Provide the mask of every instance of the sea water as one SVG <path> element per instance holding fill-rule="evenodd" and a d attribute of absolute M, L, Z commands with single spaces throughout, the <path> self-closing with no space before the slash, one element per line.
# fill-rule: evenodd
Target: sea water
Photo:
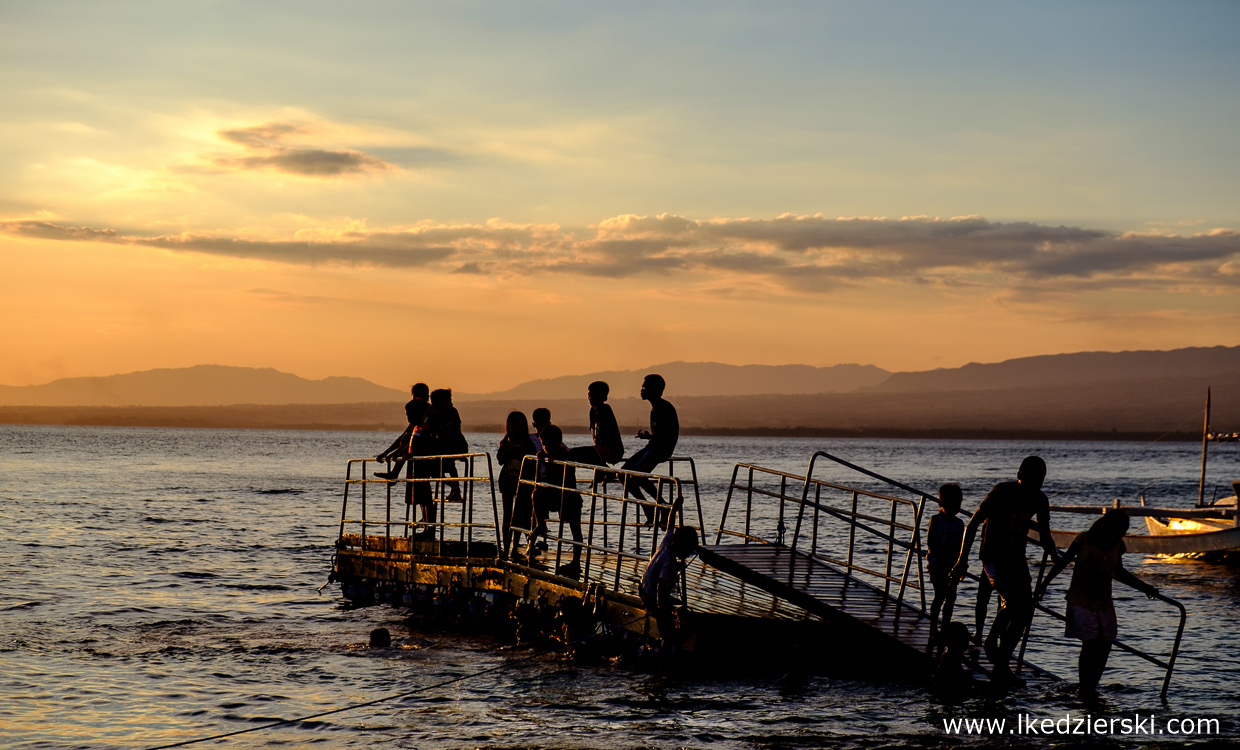
<path fill-rule="evenodd" d="M 352 607 L 326 579 L 339 526 L 345 461 L 385 449 L 392 436 L 377 433 L 80 427 L 0 426 L 0 746 L 19 748 L 143 748 L 206 737 L 367 702 L 498 667 L 508 667 L 401 699 L 201 745 L 230 747 L 527 748 L 734 748 L 944 746 L 994 741 L 944 732 L 945 718 L 1100 717 L 1217 718 L 1224 737 L 1236 737 L 1235 707 L 1240 704 L 1240 567 L 1128 555 L 1128 568 L 1186 606 L 1190 614 L 1167 705 L 1158 701 L 1162 671 L 1123 653 L 1112 654 L 1100 705 L 1081 705 L 1072 692 L 1078 643 L 1062 638 L 1062 626 L 1042 614 L 1034 622 L 1029 659 L 1068 680 L 1063 684 L 944 705 L 921 686 L 812 677 L 802 688 L 784 688 L 774 674 L 700 677 L 643 672 L 624 664 L 579 665 L 561 656 L 436 629 L 414 630 L 399 607 Z M 1041 454 L 1050 466 L 1045 489 L 1058 504 L 1135 504 L 1142 493 L 1150 504 L 1188 506 L 1196 500 L 1199 447 L 1180 443 L 719 438 L 685 437 L 676 452 L 695 457 L 705 525 L 717 525 L 734 463 L 745 462 L 804 475 L 810 455 L 821 449 L 927 492 L 950 480 L 961 484 L 969 509 L 996 483 L 1011 478 L 1024 455 Z M 1177 620 L 1173 609 L 1116 587 L 1122 639 L 1165 657 Z M 1208 496 L 1240 476 L 1240 447 L 1222 445 L 1211 456 Z M 874 481 L 826 463 L 814 475 L 876 489 Z M 1184 744 L 1209 737 L 1113 736 L 1117 744 Z M 366 649 L 367 633 L 378 626 L 393 631 L 392 649 Z M 1074 738 L 1039 735 L 1018 738 L 1025 745 L 1052 746 Z M 498 435 L 469 435 L 474 450 L 493 450 Z M 956 617 L 972 625 L 972 602 L 962 595 Z M 1089 517 L 1055 518 L 1057 527 L 1087 524 Z"/>

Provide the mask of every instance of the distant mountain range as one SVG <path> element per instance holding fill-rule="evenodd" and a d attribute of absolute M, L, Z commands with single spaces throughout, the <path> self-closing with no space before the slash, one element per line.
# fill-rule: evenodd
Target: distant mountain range
<path fill-rule="evenodd" d="M 506 391 L 481 394 L 454 394 L 455 401 L 554 399 L 579 396 L 584 398 L 589 383 L 599 380 L 607 382 L 614 397 L 636 396 L 646 374 L 658 373 L 667 381 L 667 396 L 737 396 L 742 395 L 840 393 L 878 385 L 890 377 L 890 372 L 871 365 L 845 364 L 828 367 L 816 367 L 805 365 L 729 365 L 717 363 L 693 363 L 676 361 L 634 370 L 609 371 L 528 381 Z"/>
<path fill-rule="evenodd" d="M 1167 351 L 1088 352 L 1020 358 L 991 364 L 971 363 L 959 368 L 914 372 L 896 373 L 875 386 L 873 390 L 890 393 L 993 390 L 1106 383 L 1137 379 L 1194 377 L 1225 372 L 1240 372 L 1240 347 L 1187 348 Z"/>
<path fill-rule="evenodd" d="M 793 434 L 940 434 L 943 429 L 961 434 L 1063 433 L 1153 433 L 1200 430 L 1200 410 L 1206 387 L 1214 388 L 1214 425 L 1223 430 L 1240 429 L 1240 346 L 1157 351 L 1095 352 L 1032 357 L 923 372 L 889 373 L 873 366 L 752 366 L 675 362 L 629 371 L 608 371 L 527 382 L 506 391 L 488 394 L 454 394 L 467 430 L 498 430 L 509 410 L 548 406 L 556 423 L 572 431 L 587 424 L 586 385 L 596 379 L 610 382 L 613 408 L 626 433 L 644 425 L 650 408 L 636 398 L 642 376 L 657 371 L 668 380 L 667 396 L 677 406 L 684 429 L 708 435 L 735 432 Z M 348 377 L 309 380 L 274 370 L 203 365 L 95 378 L 70 378 L 38 386 L 0 387 L 0 423 L 302 428 L 400 429 L 407 392 Z"/>
<path fill-rule="evenodd" d="M 214 365 L 200 365 L 186 368 L 160 369 L 118 375 L 61 379 L 46 384 L 20 387 L 0 386 L 0 406 L 216 406 L 240 404 L 330 404 L 397 401 L 407 398 L 406 392 L 384 387 L 356 377 L 330 377 L 320 380 L 310 380 L 269 368 L 249 368 Z"/>

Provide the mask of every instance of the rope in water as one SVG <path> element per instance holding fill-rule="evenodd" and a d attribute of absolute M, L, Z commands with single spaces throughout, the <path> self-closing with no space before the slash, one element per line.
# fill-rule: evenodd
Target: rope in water
<path fill-rule="evenodd" d="M 281 726 L 309 721 L 323 717 L 375 705 L 443 687 L 469 679 L 498 671 L 542 656 L 557 649 L 547 648 L 525 657 L 507 662 L 503 664 L 408 691 L 372 700 L 301 717 L 277 720 L 260 726 L 148 748 L 146 750 L 165 750 L 209 741 L 222 739 Z M 643 615 L 565 644 L 565 646 L 572 646 L 609 633 L 647 618 L 650 615 Z"/>

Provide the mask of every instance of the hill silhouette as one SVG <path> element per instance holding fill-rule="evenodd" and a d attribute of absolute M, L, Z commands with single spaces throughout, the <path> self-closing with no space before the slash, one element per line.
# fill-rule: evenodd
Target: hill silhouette
<path fill-rule="evenodd" d="M 871 388 L 875 391 L 893 393 L 996 390 L 1018 388 L 1038 388 L 1096 383 L 1113 383 L 1125 380 L 1156 378 L 1173 379 L 1218 373 L 1240 371 L 1240 347 L 1187 348 L 1164 351 L 1086 352 L 1021 358 L 988 364 L 971 363 L 959 368 L 897 373 Z"/>
<path fill-rule="evenodd" d="M 739 395 L 836 393 L 879 384 L 892 374 L 873 365 L 844 364 L 827 367 L 803 365 L 731 365 L 709 362 L 688 362 L 676 361 L 633 370 L 614 370 L 528 381 L 506 391 L 477 394 L 454 394 L 455 401 L 522 399 L 557 399 L 585 394 L 588 383 L 598 380 L 606 381 L 617 398 L 637 393 L 646 374 L 659 373 L 666 379 L 668 396 L 732 396 Z"/>
<path fill-rule="evenodd" d="M 40 385 L 17 387 L 0 385 L 0 405 L 13 406 L 211 406 L 241 404 L 332 404 L 405 400 L 406 392 L 377 385 L 361 378 L 351 377 L 330 377 L 319 380 L 310 380 L 269 368 L 252 368 L 215 365 L 199 365 L 187 368 L 161 369 L 100 377 L 67 378 Z"/>

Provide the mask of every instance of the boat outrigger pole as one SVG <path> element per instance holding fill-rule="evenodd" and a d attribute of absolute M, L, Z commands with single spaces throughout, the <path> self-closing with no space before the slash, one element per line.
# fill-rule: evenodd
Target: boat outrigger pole
<path fill-rule="evenodd" d="M 1199 493 L 1197 507 L 1204 507 L 1204 489 L 1206 478 L 1209 433 L 1210 417 L 1210 389 L 1208 386 L 1205 408 L 1202 443 L 1202 452 L 1201 473 L 1199 483 Z"/>

